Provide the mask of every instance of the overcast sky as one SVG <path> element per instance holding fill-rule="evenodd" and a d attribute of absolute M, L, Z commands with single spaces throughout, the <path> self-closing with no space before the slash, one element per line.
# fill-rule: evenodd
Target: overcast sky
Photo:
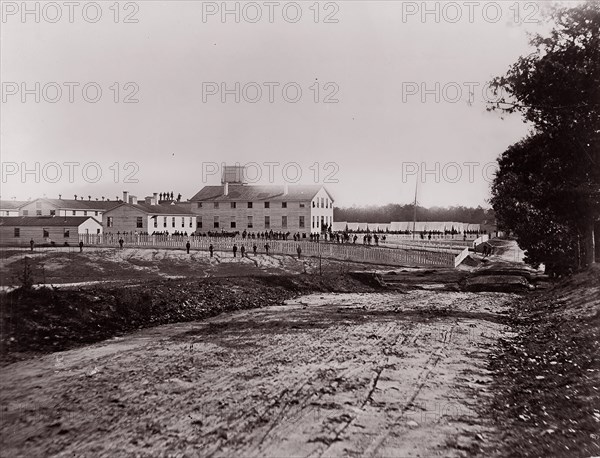
<path fill-rule="evenodd" d="M 118 19 L 112 2 L 100 3 L 100 10 L 83 2 L 70 13 L 68 5 L 28 2 L 30 9 L 40 8 L 38 23 L 34 12 L 22 17 L 21 2 L 3 2 L 1 46 L 2 111 L 1 115 L 2 199 L 69 196 L 116 197 L 125 189 L 139 197 L 168 190 L 189 198 L 207 184 L 219 184 L 219 164 L 252 163 L 249 174 L 263 183 L 268 183 L 270 166 L 273 182 L 325 183 L 339 206 L 412 202 L 417 172 L 431 171 L 419 179 L 419 203 L 423 205 L 486 205 L 495 158 L 529 131 L 518 115 L 504 118 L 486 111 L 482 88 L 492 77 L 504 74 L 512 62 L 530 51 L 526 32 L 543 31 L 542 12 L 535 2 L 458 2 L 454 3 L 382 1 L 308 2 L 265 4 L 226 3 L 231 10 L 240 9 L 239 23 L 234 13 L 221 17 L 222 2 L 139 1 L 119 4 Z M 222 101 L 221 83 L 231 90 Z M 422 17 L 423 8 L 440 11 Z M 23 177 L 23 165 L 33 172 Z"/>

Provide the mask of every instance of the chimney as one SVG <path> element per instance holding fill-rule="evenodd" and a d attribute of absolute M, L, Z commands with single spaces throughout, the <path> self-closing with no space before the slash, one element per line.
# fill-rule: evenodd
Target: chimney
<path fill-rule="evenodd" d="M 159 193 L 155 193 L 157 192 L 153 193 L 153 201 L 152 205 L 157 205 L 159 202 Z"/>
<path fill-rule="evenodd" d="M 230 183 L 226 182 L 224 184 L 224 190 L 223 192 L 224 196 L 227 196 L 229 192 L 229 184 Z"/>
<path fill-rule="evenodd" d="M 130 196 L 129 201 L 130 204 L 135 205 L 137 204 L 137 196 Z"/>
<path fill-rule="evenodd" d="M 286 196 L 289 194 L 289 185 L 286 181 L 284 184 L 284 188 L 283 195 Z"/>
<path fill-rule="evenodd" d="M 129 201 L 129 192 L 127 191 L 123 191 L 123 202 L 128 203 Z"/>

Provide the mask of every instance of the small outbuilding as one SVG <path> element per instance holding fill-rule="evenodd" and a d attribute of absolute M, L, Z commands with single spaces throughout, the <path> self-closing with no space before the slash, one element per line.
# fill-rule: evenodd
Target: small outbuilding
<path fill-rule="evenodd" d="M 62 245 L 66 242 L 70 244 L 77 244 L 79 241 L 79 235 L 88 234 L 102 234 L 102 224 L 93 217 L 85 216 L 46 216 L 26 217 L 20 216 L 18 217 L 0 217 L 0 245 L 24 245 L 29 246 L 31 239 L 37 244 L 50 244 L 53 242 L 57 245 Z"/>

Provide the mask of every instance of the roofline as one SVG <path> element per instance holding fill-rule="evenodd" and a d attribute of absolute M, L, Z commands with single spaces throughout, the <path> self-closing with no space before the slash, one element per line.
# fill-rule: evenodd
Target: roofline
<path fill-rule="evenodd" d="M 332 202 L 335 202 L 331 194 L 323 184 L 318 184 L 319 188 L 315 193 L 302 198 L 293 198 L 288 200 L 293 201 L 305 201 L 303 200 L 311 201 L 323 188 L 329 197 Z M 190 203 L 199 202 L 209 202 L 213 201 L 218 198 L 226 197 L 228 196 L 222 195 L 204 199 L 194 199 L 194 197 L 188 200 Z M 267 198 L 254 199 L 253 201 L 267 201 L 274 198 L 285 197 L 285 195 L 282 191 L 282 193 L 271 196 Z M 224 185 L 207 185 L 197 192 L 196 195 L 204 189 L 208 187 L 220 188 L 224 188 Z M 259 186 L 285 186 L 283 185 L 256 185 Z M 251 187 L 254 185 L 238 185 L 241 186 L 247 187 Z M 237 201 L 249 201 L 246 199 L 240 199 Z M 311 186 L 309 185 L 297 185 L 300 186 Z M 235 198 L 230 198 L 230 200 L 235 200 Z"/>

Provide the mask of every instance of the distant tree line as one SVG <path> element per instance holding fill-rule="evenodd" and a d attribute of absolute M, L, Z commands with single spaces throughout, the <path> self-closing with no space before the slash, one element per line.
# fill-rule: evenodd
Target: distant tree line
<path fill-rule="evenodd" d="M 364 223 L 389 223 L 395 221 L 412 221 L 414 216 L 414 204 L 388 204 L 386 205 L 377 205 L 357 207 L 356 206 L 343 208 L 334 207 L 334 221 L 342 221 Z M 462 206 L 425 208 L 417 205 L 417 221 L 450 221 L 474 224 L 495 224 L 494 211 L 491 209 L 487 210 L 479 206 L 475 208 Z"/>

